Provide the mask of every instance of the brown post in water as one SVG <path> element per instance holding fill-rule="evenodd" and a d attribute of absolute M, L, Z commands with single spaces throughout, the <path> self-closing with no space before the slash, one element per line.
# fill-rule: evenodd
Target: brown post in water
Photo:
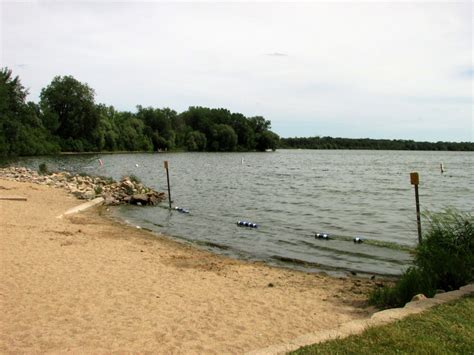
<path fill-rule="evenodd" d="M 411 184 L 414 185 L 415 191 L 416 210 L 417 218 L 418 236 L 418 240 L 420 244 L 422 240 L 421 223 L 420 209 L 419 198 L 419 194 L 418 190 L 419 180 L 419 176 L 417 172 L 411 172 L 410 175 Z"/>
<path fill-rule="evenodd" d="M 168 161 L 164 161 L 164 167 L 166 171 L 167 179 L 168 197 L 169 202 L 169 206 L 170 210 L 172 208 L 171 201 L 171 196 L 170 185 L 169 176 Z"/>

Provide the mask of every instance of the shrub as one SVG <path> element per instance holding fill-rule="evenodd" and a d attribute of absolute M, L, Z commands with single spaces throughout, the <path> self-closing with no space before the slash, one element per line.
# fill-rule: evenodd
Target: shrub
<path fill-rule="evenodd" d="M 100 195 L 103 191 L 103 188 L 100 186 L 96 186 L 94 189 L 96 195 Z"/>
<path fill-rule="evenodd" d="M 423 236 L 422 242 L 417 247 L 414 260 L 414 266 L 408 269 L 401 277 L 394 286 L 386 286 L 374 290 L 369 297 L 369 303 L 384 308 L 402 306 L 418 293 L 431 297 L 436 293 L 436 289 L 442 289 L 447 291 L 456 289 L 468 283 L 474 279 L 474 239 L 473 216 L 452 210 L 448 210 L 443 213 L 435 214 L 426 214 L 428 225 L 427 231 Z"/>
<path fill-rule="evenodd" d="M 47 163 L 41 163 L 40 165 L 39 163 L 38 171 L 41 175 L 45 175 L 49 174 L 49 170 L 46 164 Z"/>
<path fill-rule="evenodd" d="M 421 293 L 429 297 L 433 297 L 436 291 L 430 277 L 417 267 L 411 267 L 405 272 L 395 285 L 391 286 L 385 286 L 373 290 L 369 297 L 369 303 L 382 308 L 396 307 L 401 306 L 410 301 L 414 295 Z"/>
<path fill-rule="evenodd" d="M 141 182 L 140 178 L 135 175 L 131 174 L 129 177 L 130 181 L 136 184 L 142 183 Z"/>

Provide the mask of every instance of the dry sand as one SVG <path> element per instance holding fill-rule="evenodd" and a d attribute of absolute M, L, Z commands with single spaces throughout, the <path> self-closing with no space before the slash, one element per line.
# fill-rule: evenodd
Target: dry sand
<path fill-rule="evenodd" d="M 55 217 L 81 202 L 63 191 L 46 186 L 0 180 L 0 195 L 19 195 L 28 197 L 27 201 L 0 201 L 0 353 L 27 352 L 95 352 L 126 351 L 174 354 L 211 353 L 240 353 L 291 340 L 299 335 L 314 331 L 333 328 L 345 322 L 368 317 L 371 311 L 362 307 L 366 292 L 372 284 L 370 280 L 351 278 L 339 279 L 320 274 L 311 274 L 225 258 L 140 230 L 120 224 L 103 215 L 104 208 L 97 208 L 59 219 Z"/>

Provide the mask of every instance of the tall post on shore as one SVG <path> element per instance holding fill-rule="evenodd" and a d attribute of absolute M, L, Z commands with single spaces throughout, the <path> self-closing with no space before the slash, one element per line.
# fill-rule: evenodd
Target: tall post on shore
<path fill-rule="evenodd" d="M 164 161 L 164 167 L 166 171 L 167 181 L 168 194 L 169 206 L 170 210 L 172 208 L 171 201 L 171 194 L 170 185 L 169 174 L 168 161 Z"/>
<path fill-rule="evenodd" d="M 418 239 L 419 243 L 423 242 L 422 241 L 421 222 L 420 208 L 419 197 L 418 187 L 419 183 L 419 176 L 417 172 L 411 172 L 410 175 L 411 184 L 414 185 L 415 191 L 416 212 L 417 216 Z"/>

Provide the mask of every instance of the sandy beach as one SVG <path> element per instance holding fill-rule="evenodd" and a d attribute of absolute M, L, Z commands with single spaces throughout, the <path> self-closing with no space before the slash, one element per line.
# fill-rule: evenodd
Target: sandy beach
<path fill-rule="evenodd" d="M 82 203 L 62 190 L 46 186 L 0 179 L 0 196 L 17 195 L 26 197 L 27 201 L 0 201 L 0 353 L 34 352 L 49 353 L 67 352 L 82 353 L 119 351 L 176 354 L 204 353 L 208 354 L 241 353 L 284 342 L 306 333 L 333 328 L 348 321 L 370 317 L 371 310 L 364 307 L 366 294 L 374 281 L 357 278 L 335 278 L 320 274 L 311 274 L 225 258 L 151 233 L 118 223 L 108 216 L 105 207 L 96 207 L 67 217 L 56 218 L 68 209 Z"/>

